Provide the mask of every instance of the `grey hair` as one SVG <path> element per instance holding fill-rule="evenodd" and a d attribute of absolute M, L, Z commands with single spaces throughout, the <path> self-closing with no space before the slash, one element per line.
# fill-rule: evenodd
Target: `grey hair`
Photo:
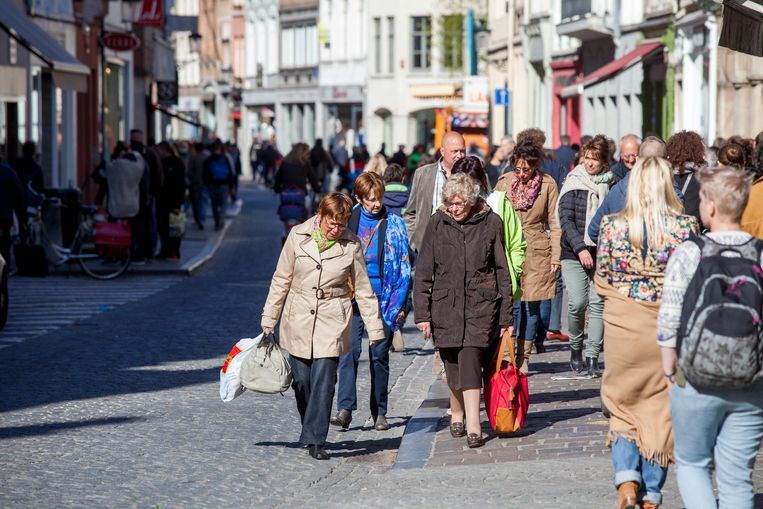
<path fill-rule="evenodd" d="M 480 196 L 481 186 L 465 173 L 458 173 L 451 176 L 446 183 L 442 192 L 442 202 L 446 203 L 456 196 L 460 196 L 470 206 L 474 206 Z"/>

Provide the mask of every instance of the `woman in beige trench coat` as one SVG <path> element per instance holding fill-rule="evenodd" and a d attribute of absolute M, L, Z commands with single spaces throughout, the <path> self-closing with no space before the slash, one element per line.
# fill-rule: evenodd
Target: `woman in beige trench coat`
<path fill-rule="evenodd" d="M 515 316 L 518 351 L 517 361 L 522 372 L 528 373 L 530 353 L 539 331 L 541 339 L 545 337 L 545 333 L 542 329 L 540 313 L 541 301 L 554 298 L 556 294 L 556 274 L 560 266 L 560 241 L 561 233 L 555 214 L 558 195 L 558 189 L 552 177 L 541 172 L 539 166 L 543 159 L 543 152 L 528 141 L 517 146 L 512 154 L 511 163 L 515 171 L 502 175 L 496 186 L 496 190 L 505 192 L 521 222 L 524 236 L 527 244 L 521 284 L 522 294 L 521 303 L 514 303 L 520 307 L 519 320 Z M 538 351 L 542 349 L 542 343 L 538 343 Z M 549 234 L 545 229 L 549 224 Z"/>
<path fill-rule="evenodd" d="M 352 212 L 352 203 L 348 197 L 339 193 L 329 193 L 320 203 L 317 215 L 292 229 L 283 247 L 263 311 L 261 324 L 264 332 L 272 332 L 281 317 L 279 344 L 289 352 L 296 400 L 302 424 L 300 443 L 309 448 L 310 455 L 316 459 L 329 459 L 324 447 L 328 431 L 339 357 L 349 351 L 349 342 L 352 319 L 352 307 L 349 292 L 350 279 L 354 287 L 354 295 L 371 343 L 384 339 L 384 330 L 377 300 L 368 277 L 360 241 L 346 226 Z"/>

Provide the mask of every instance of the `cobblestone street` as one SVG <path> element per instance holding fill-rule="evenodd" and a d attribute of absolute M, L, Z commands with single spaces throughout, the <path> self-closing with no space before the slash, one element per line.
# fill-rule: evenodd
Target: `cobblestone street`
<path fill-rule="evenodd" d="M 245 207 L 233 223 L 217 256 L 192 277 L 142 275 L 123 280 L 152 290 L 90 316 L 0 349 L 0 506 L 6 508 L 111 507 L 170 508 L 357 507 L 573 507 L 610 508 L 616 503 L 609 453 L 604 444 L 607 422 L 600 410 L 598 380 L 553 380 L 567 374 L 567 345 L 550 341 L 547 353 L 532 356 L 531 406 L 526 427 L 515 436 L 495 437 L 484 419 L 487 446 L 472 451 L 448 434 L 447 388 L 432 371 L 432 346 L 422 342 L 410 318 L 405 330 L 406 351 L 391 354 L 390 431 L 376 432 L 366 421 L 369 383 L 367 357 L 364 351 L 359 372 L 360 406 L 348 431 L 329 431 L 330 462 L 314 462 L 298 444 L 299 420 L 291 390 L 282 397 L 247 393 L 227 405 L 219 401 L 219 367 L 236 339 L 258 333 L 259 317 L 279 250 L 280 225 L 274 217 L 275 200 L 271 194 L 249 187 L 242 193 Z M 672 468 L 665 490 L 665 508 L 681 508 Z"/>

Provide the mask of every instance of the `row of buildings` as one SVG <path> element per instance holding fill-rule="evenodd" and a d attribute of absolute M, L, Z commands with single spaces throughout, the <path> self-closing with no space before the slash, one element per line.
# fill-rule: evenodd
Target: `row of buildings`
<path fill-rule="evenodd" d="M 171 42 L 168 7 L 159 0 L 128 1 L 110 0 L 0 0 L 0 158 L 11 161 L 20 155 L 20 145 L 26 141 L 36 142 L 47 185 L 52 188 L 86 188 L 89 175 L 105 154 L 109 154 L 117 141 L 127 139 L 131 129 L 141 129 L 147 138 L 163 139 L 170 134 L 171 105 L 177 101 L 175 50 Z"/>
<path fill-rule="evenodd" d="M 185 0 L 0 0 L 0 156 L 12 160 L 24 140 L 36 141 L 50 187 L 83 187 L 95 165 L 135 128 L 156 139 L 196 139 L 214 136 L 235 142 L 246 152 L 256 139 L 273 140 L 283 152 L 297 141 L 334 143 L 343 138 L 349 147 L 365 143 L 372 153 L 384 145 L 389 154 L 401 144 L 435 146 L 449 128 L 464 132 L 469 142 L 484 148 L 531 125 L 543 128 L 554 146 L 565 133 L 577 142 L 581 135 L 602 132 L 616 138 L 627 133 L 667 135 L 682 128 L 699 131 L 707 140 L 738 134 L 752 136 L 763 129 L 763 58 L 725 49 L 718 44 L 730 8 L 745 4 L 740 20 L 754 33 L 738 32 L 743 45 L 763 33 L 763 6 L 757 1 L 715 0 Z M 763 47 L 747 51 L 761 55 Z"/>
<path fill-rule="evenodd" d="M 494 139 L 506 131 L 499 119 L 508 117 L 514 127 L 539 126 L 551 134 L 554 145 L 564 133 L 576 140 L 583 134 L 602 132 L 614 137 L 628 133 L 669 135 L 678 130 L 695 130 L 709 141 L 735 134 L 753 136 L 763 130 L 763 58 L 733 51 L 718 44 L 726 10 L 719 1 L 655 0 L 549 0 L 515 1 L 491 0 L 490 23 L 491 30 L 487 53 L 491 87 L 509 86 L 515 101 L 508 107 L 496 107 L 493 111 L 491 133 Z M 748 28 L 763 20 L 763 4 L 739 1 L 748 5 Z"/>
<path fill-rule="evenodd" d="M 725 9 L 719 0 L 418 0 L 236 0 L 224 1 L 198 0 L 202 52 L 200 56 L 202 84 L 206 62 L 222 62 L 213 85 L 227 101 L 206 91 L 187 102 L 184 115 L 202 114 L 201 124 L 213 122 L 218 133 L 248 148 L 254 138 L 273 138 L 281 149 L 299 141 L 346 139 L 348 146 L 364 143 L 374 152 L 384 145 L 389 153 L 400 144 L 436 146 L 445 130 L 460 129 L 470 142 L 484 147 L 531 125 L 547 131 L 550 145 L 556 145 L 564 133 L 577 142 L 583 134 L 602 132 L 616 138 L 628 133 L 668 135 L 683 128 L 698 131 L 709 141 L 734 134 L 753 136 L 763 129 L 763 59 L 718 46 Z M 751 11 L 763 17 L 761 4 L 749 3 Z M 185 87 L 181 77 L 181 98 Z"/>

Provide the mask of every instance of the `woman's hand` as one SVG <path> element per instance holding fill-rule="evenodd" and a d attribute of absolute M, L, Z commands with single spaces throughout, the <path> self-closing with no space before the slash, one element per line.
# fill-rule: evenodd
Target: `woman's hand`
<path fill-rule="evenodd" d="M 273 335 L 274 331 L 272 328 L 268 327 L 262 327 L 262 331 L 265 336 L 269 335 Z"/>
<path fill-rule="evenodd" d="M 589 251 L 587 249 L 582 251 L 578 255 L 579 259 L 583 267 L 587 269 L 592 269 L 594 265 L 593 259 Z"/>
<path fill-rule="evenodd" d="M 561 265 L 552 263 L 550 267 L 550 272 L 554 274 L 556 274 L 559 270 Z"/>
<path fill-rule="evenodd" d="M 510 327 L 501 327 L 500 331 L 500 335 L 501 337 L 508 332 L 510 336 L 511 335 L 513 334 L 513 326 L 508 326 Z"/>
<path fill-rule="evenodd" d="M 395 323 L 401 326 L 406 316 L 405 312 L 404 311 L 400 311 L 397 316 L 395 320 Z"/>
<path fill-rule="evenodd" d="M 431 323 L 429 322 L 421 322 L 416 324 L 417 327 L 421 332 L 425 340 L 430 339 L 432 336 L 431 327 Z"/>

